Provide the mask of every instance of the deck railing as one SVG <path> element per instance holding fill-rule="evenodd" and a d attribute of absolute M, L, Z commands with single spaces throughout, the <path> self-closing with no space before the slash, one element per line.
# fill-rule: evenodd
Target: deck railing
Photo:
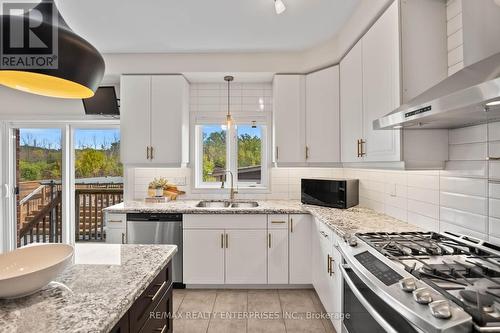
<path fill-rule="evenodd" d="M 104 219 L 103 209 L 112 205 L 119 203 L 123 201 L 123 188 L 101 188 L 99 189 L 91 188 L 89 189 L 76 189 L 75 192 L 76 221 L 75 230 L 75 237 L 77 241 L 101 241 L 105 240 L 103 219 Z"/>
<path fill-rule="evenodd" d="M 36 242 L 62 242 L 62 193 L 60 185 L 51 184 L 41 186 L 19 201 L 20 223 L 18 230 L 18 246 L 25 245 Z M 86 184 L 77 186 L 75 193 L 75 241 L 104 241 L 105 237 L 103 209 L 123 201 L 123 184 Z"/>

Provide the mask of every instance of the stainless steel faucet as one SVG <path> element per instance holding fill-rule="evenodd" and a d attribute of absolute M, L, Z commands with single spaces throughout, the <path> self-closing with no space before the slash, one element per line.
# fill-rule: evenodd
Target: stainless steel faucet
<path fill-rule="evenodd" d="M 234 176 L 232 172 L 233 171 L 227 170 L 225 172 L 226 176 L 228 172 L 229 173 L 231 177 L 231 183 L 230 196 L 230 200 L 234 202 L 235 196 L 236 193 L 237 195 L 238 191 L 234 189 Z M 223 180 L 222 183 L 221 188 L 224 189 L 225 187 L 225 183 Z"/>

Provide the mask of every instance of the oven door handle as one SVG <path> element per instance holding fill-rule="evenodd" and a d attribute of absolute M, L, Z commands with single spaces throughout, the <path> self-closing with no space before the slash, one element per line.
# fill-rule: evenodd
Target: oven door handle
<path fill-rule="evenodd" d="M 386 332 L 391 333 L 398 333 L 398 331 L 393 328 L 375 309 L 366 299 L 356 287 L 354 283 L 347 273 L 346 268 L 350 270 L 350 266 L 343 264 L 345 265 L 340 265 L 340 270 L 344 280 L 347 283 L 351 290 L 359 301 L 364 307 L 367 311 L 374 319 Z"/>

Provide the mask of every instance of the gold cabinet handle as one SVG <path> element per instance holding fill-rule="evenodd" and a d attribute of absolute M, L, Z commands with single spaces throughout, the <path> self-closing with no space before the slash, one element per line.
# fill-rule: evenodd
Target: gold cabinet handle
<path fill-rule="evenodd" d="M 224 246 L 224 234 L 221 234 L 221 247 L 223 250 Z"/>
<path fill-rule="evenodd" d="M 156 286 L 160 286 L 160 287 L 154 295 L 148 295 L 147 298 L 151 298 L 151 301 L 154 302 L 158 296 L 160 296 L 162 291 L 163 291 L 166 285 L 167 281 L 165 281 L 161 284 L 157 284 Z"/>
<path fill-rule="evenodd" d="M 276 146 L 276 160 L 280 159 L 279 158 L 279 148 L 280 147 Z"/>
<path fill-rule="evenodd" d="M 108 220 L 108 223 L 122 223 L 122 220 Z"/>
<path fill-rule="evenodd" d="M 357 143 L 357 157 L 361 157 L 360 154 L 360 141 L 358 138 Z"/>
<path fill-rule="evenodd" d="M 284 224 L 287 222 L 285 221 L 271 221 L 272 224 Z"/>
<path fill-rule="evenodd" d="M 309 148 L 307 145 L 305 148 L 305 156 L 306 160 L 309 159 Z"/>
<path fill-rule="evenodd" d="M 125 238 L 125 233 L 122 233 L 121 236 L 122 240 L 122 244 L 125 244 L 126 243 Z"/>
<path fill-rule="evenodd" d="M 154 159 L 154 155 L 153 151 L 154 153 L 154 149 L 152 146 L 150 149 L 150 156 L 152 161 Z"/>
<path fill-rule="evenodd" d="M 229 242 L 228 243 L 229 238 L 227 232 L 225 235 L 225 242 L 226 248 L 228 248 Z"/>
<path fill-rule="evenodd" d="M 330 276 L 334 275 L 333 269 L 333 265 L 335 261 L 334 260 L 332 256 L 330 256 L 330 264 L 329 262 L 330 268 L 329 267 L 330 271 Z"/>
<path fill-rule="evenodd" d="M 151 148 L 147 147 L 147 158 L 149 161 L 150 157 L 150 150 L 149 149 Z"/>
<path fill-rule="evenodd" d="M 272 245 L 271 242 L 272 242 L 271 239 L 272 235 L 271 237 L 271 233 L 269 233 L 268 236 L 268 245 L 270 249 Z"/>
<path fill-rule="evenodd" d="M 327 256 L 327 273 L 331 274 L 329 273 L 331 273 L 330 266 L 330 261 L 331 263 L 330 259 L 330 255 L 328 253 Z"/>
<path fill-rule="evenodd" d="M 360 157 L 362 157 L 366 155 L 366 152 L 364 150 L 364 144 L 366 144 L 366 141 L 362 139 L 360 141 Z"/>
<path fill-rule="evenodd" d="M 487 160 L 494 161 L 500 161 L 500 157 L 488 157 Z"/>
<path fill-rule="evenodd" d="M 290 232 L 293 233 L 293 218 L 290 218 Z"/>

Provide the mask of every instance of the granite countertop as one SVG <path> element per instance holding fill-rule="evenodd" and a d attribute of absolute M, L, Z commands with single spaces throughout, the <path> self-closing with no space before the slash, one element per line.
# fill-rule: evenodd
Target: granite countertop
<path fill-rule="evenodd" d="M 177 247 L 173 245 L 123 245 L 101 244 L 76 244 L 75 249 L 75 264 L 70 266 L 53 282 L 40 291 L 30 296 L 12 300 L 0 300 L 0 332 L 36 333 L 43 332 L 57 333 L 62 332 L 107 332 L 112 329 L 140 295 L 158 274 L 169 262 L 177 251 Z"/>
<path fill-rule="evenodd" d="M 105 209 L 107 212 L 114 213 L 148 212 L 157 213 L 207 214 L 311 214 L 327 225 L 334 231 L 341 236 L 362 232 L 379 232 L 384 231 L 391 232 L 422 231 L 419 227 L 393 218 L 384 214 L 378 213 L 370 209 L 356 207 L 345 210 L 307 205 L 303 205 L 300 201 L 272 200 L 264 201 L 258 201 L 260 207 L 252 208 L 203 208 L 195 207 L 199 200 L 182 200 L 158 204 L 154 203 L 146 203 L 138 201 L 133 201 L 119 204 Z"/>

